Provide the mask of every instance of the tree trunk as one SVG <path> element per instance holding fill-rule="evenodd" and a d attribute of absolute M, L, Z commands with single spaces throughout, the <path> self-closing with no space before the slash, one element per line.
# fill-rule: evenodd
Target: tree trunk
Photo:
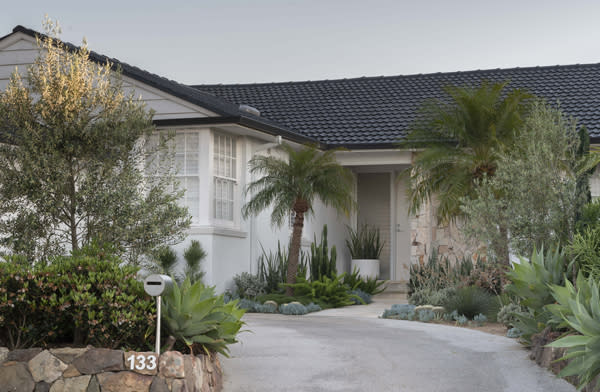
<path fill-rule="evenodd" d="M 77 227 L 77 204 L 76 195 L 75 174 L 73 173 L 73 169 L 71 166 L 71 175 L 69 179 L 69 197 L 70 201 L 69 210 L 69 221 L 72 251 L 78 250 Z"/>
<path fill-rule="evenodd" d="M 497 245 L 495 251 L 498 258 L 498 262 L 505 265 L 510 266 L 509 247 L 508 230 L 509 229 L 502 225 L 499 229 L 501 235 L 501 239 Z"/>
<path fill-rule="evenodd" d="M 289 252 L 286 284 L 292 284 L 296 283 L 296 278 L 298 267 L 304 219 L 304 214 L 308 209 L 308 202 L 301 200 L 297 200 L 294 206 L 295 215 L 291 240 Z M 286 289 L 286 295 L 291 296 L 293 295 L 293 288 L 288 286 Z"/>

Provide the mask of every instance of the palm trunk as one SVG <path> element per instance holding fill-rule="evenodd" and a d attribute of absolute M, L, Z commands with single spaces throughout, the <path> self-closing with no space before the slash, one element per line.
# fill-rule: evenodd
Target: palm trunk
<path fill-rule="evenodd" d="M 292 284 L 296 283 L 296 278 L 297 274 L 303 227 L 304 219 L 304 212 L 307 210 L 303 208 L 297 208 L 295 211 L 295 216 L 290 246 L 286 282 L 288 284 Z M 286 296 L 293 296 L 293 288 L 288 286 L 286 289 Z"/>

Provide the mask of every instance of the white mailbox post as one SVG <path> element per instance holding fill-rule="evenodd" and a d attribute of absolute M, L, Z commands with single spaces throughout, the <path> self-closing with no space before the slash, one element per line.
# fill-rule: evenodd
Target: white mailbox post
<path fill-rule="evenodd" d="M 166 289 L 172 287 L 173 283 L 172 279 L 168 275 L 152 274 L 147 277 L 144 281 L 144 288 L 147 294 L 151 296 L 156 297 L 157 305 L 157 325 L 156 334 L 155 351 L 158 357 L 160 354 L 160 340 L 161 318 L 161 296 Z"/>

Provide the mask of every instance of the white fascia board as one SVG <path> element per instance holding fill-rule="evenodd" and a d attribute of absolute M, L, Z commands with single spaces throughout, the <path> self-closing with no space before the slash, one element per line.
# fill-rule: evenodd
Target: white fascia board
<path fill-rule="evenodd" d="M 358 166 L 381 165 L 410 165 L 412 162 L 412 153 L 411 151 L 392 149 L 383 149 L 379 150 L 361 150 L 341 151 L 335 152 L 338 163 L 344 166 Z"/>

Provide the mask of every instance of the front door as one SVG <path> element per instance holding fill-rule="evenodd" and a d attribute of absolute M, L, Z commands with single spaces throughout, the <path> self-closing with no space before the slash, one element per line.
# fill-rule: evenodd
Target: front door
<path fill-rule="evenodd" d="M 406 178 L 400 178 L 396 175 L 394 181 L 395 187 L 395 236 L 396 242 L 395 251 L 395 276 L 393 280 L 404 282 L 408 282 L 409 276 L 409 270 L 411 262 L 410 258 L 411 254 L 411 225 L 408 210 L 408 201 L 406 187 Z"/>

